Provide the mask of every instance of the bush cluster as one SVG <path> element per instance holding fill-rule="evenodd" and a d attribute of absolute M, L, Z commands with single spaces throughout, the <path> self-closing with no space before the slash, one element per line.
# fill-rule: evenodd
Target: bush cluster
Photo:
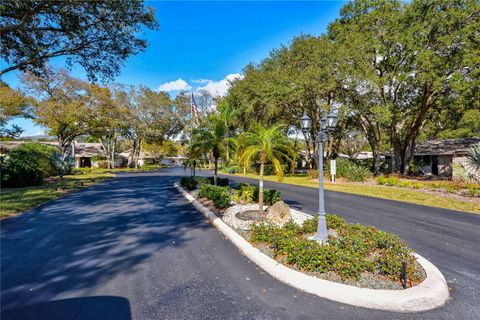
<path fill-rule="evenodd" d="M 407 271 L 409 280 L 419 280 L 420 276 L 415 269 L 415 260 L 410 249 L 404 244 L 398 236 L 381 231 L 373 227 L 368 227 L 357 224 L 347 224 L 341 217 L 326 214 L 327 228 L 336 230 L 338 236 L 330 236 L 328 244 L 321 245 L 315 241 L 307 240 L 307 235 L 315 232 L 317 224 L 317 218 L 308 220 L 301 226 L 290 222 L 281 227 L 269 224 L 259 224 L 252 227 L 252 241 L 256 243 L 262 243 L 276 248 L 277 255 L 284 256 L 288 264 L 308 272 L 335 272 L 343 279 L 358 279 L 364 271 L 383 275 L 394 280 L 400 279 L 402 272 L 402 262 L 407 261 Z"/>
<path fill-rule="evenodd" d="M 381 175 L 376 178 L 376 181 L 378 185 L 395 186 L 400 186 L 400 179 L 394 176 L 386 177 L 382 175 Z"/>
<path fill-rule="evenodd" d="M 229 185 L 229 179 L 227 178 L 223 178 L 217 177 L 217 186 L 222 186 L 224 187 Z M 207 178 L 210 184 L 214 185 L 214 177 L 209 177 Z"/>
<path fill-rule="evenodd" d="M 340 178 L 344 178 L 348 181 L 355 182 L 361 182 L 366 180 L 372 173 L 365 167 L 361 165 L 355 163 L 347 159 L 341 158 L 336 159 L 336 175 Z M 330 171 L 328 168 L 328 173 Z"/>
<path fill-rule="evenodd" d="M 8 157 L 1 162 L 1 182 L 3 187 L 24 187 L 28 186 L 41 185 L 46 178 L 60 174 L 59 169 L 56 164 L 56 159 L 61 157 L 60 152 L 57 148 L 39 143 L 25 143 L 9 153 Z"/>
<path fill-rule="evenodd" d="M 230 188 L 228 187 L 216 186 L 208 184 L 203 184 L 199 186 L 198 196 L 201 198 L 206 198 L 213 201 L 214 206 L 219 209 L 223 209 L 229 207 L 231 201 Z"/>
<path fill-rule="evenodd" d="M 235 202 L 247 202 L 249 203 L 258 202 L 259 198 L 259 187 L 255 186 L 245 183 L 241 183 L 237 185 L 233 198 Z M 264 203 L 267 205 L 271 205 L 276 202 L 281 200 L 281 195 L 280 191 L 272 189 L 272 190 L 264 188 Z"/>
<path fill-rule="evenodd" d="M 192 190 L 196 189 L 198 182 L 195 177 L 182 177 L 180 181 L 180 185 L 184 188 L 191 191 Z"/>
<path fill-rule="evenodd" d="M 213 185 L 214 183 L 214 177 L 182 177 L 180 181 L 181 186 L 190 191 L 195 189 L 199 186 L 203 185 L 204 184 Z M 222 178 L 218 177 L 217 180 L 217 184 L 218 186 L 222 186 L 224 187 L 229 185 L 229 179 L 227 178 Z"/>
<path fill-rule="evenodd" d="M 362 165 L 357 164 L 347 159 L 341 158 L 336 158 L 336 178 L 344 178 L 348 181 L 353 182 L 360 182 L 364 181 L 370 177 L 371 173 L 368 168 Z M 308 175 L 309 179 L 318 179 L 318 169 L 313 169 L 308 171 Z M 325 162 L 324 172 L 326 176 L 330 176 L 330 162 Z"/>

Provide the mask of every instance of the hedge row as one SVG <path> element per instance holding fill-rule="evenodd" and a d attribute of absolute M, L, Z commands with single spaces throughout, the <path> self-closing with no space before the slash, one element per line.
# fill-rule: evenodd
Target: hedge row
<path fill-rule="evenodd" d="M 226 187 L 218 186 L 207 184 L 203 184 L 199 186 L 198 197 L 202 198 L 206 198 L 213 201 L 214 206 L 219 209 L 229 208 L 231 200 L 230 187 Z"/>
<path fill-rule="evenodd" d="M 199 185 L 208 184 L 213 185 L 214 183 L 214 177 L 182 177 L 180 181 L 181 186 L 186 189 L 192 191 L 190 190 L 195 190 Z M 229 179 L 227 178 L 222 178 L 218 177 L 217 180 L 217 186 L 222 186 L 224 187 L 229 185 Z"/>

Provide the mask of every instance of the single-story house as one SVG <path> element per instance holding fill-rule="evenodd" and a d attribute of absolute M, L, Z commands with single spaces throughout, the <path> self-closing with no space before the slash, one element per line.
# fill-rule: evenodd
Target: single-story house
<path fill-rule="evenodd" d="M 433 140 L 425 141 L 417 144 L 415 147 L 413 160 L 423 164 L 421 171 L 426 175 L 431 175 L 455 179 L 453 167 L 453 163 L 460 163 L 464 164 L 467 160 L 466 158 L 467 150 L 475 145 L 480 143 L 480 138 L 459 138 L 457 139 Z M 387 163 L 391 162 L 391 155 L 386 155 Z"/>
<path fill-rule="evenodd" d="M 73 150 L 75 161 L 75 167 L 77 168 L 90 167 L 95 166 L 96 162 L 94 158 L 96 156 L 106 156 L 106 152 L 101 143 L 81 143 L 74 141 L 72 145 L 73 146 Z"/>

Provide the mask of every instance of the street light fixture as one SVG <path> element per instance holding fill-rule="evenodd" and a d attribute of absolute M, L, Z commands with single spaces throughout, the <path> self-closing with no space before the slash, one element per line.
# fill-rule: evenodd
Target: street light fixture
<path fill-rule="evenodd" d="M 317 233 L 312 238 L 320 243 L 326 243 L 328 240 L 328 233 L 326 224 L 325 211 L 324 183 L 323 170 L 323 145 L 328 135 L 335 130 L 338 120 L 338 116 L 335 110 L 333 110 L 326 115 L 322 117 L 320 121 L 320 130 L 318 131 L 316 141 L 312 136 L 312 141 L 318 143 L 318 153 L 319 157 L 318 161 L 319 181 L 319 201 L 318 218 Z M 305 111 L 300 120 L 301 128 L 306 137 L 311 128 L 312 122 Z"/>

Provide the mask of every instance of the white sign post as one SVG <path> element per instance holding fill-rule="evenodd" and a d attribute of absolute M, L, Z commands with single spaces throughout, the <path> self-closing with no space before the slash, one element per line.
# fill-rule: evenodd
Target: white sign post
<path fill-rule="evenodd" d="M 331 180 L 334 184 L 335 181 L 336 169 L 336 160 L 330 160 L 330 170 Z"/>

